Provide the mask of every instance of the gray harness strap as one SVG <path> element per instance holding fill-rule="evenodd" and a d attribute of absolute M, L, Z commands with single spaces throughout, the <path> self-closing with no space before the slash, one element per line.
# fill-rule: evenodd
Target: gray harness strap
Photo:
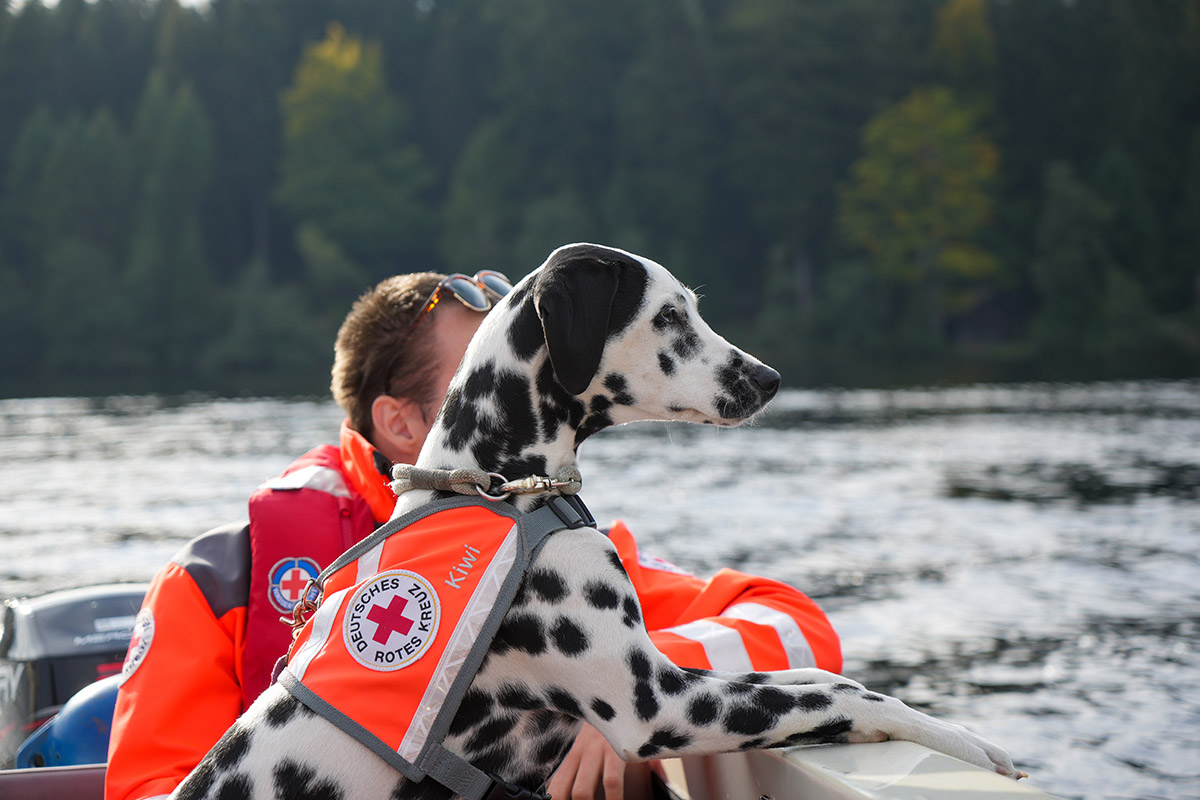
<path fill-rule="evenodd" d="M 485 800 L 499 779 L 484 772 L 446 748 L 443 743 L 454 717 L 488 650 L 504 616 L 507 612 L 533 559 L 549 535 L 563 530 L 595 526 L 595 521 L 579 497 L 553 496 L 544 507 L 524 515 L 508 504 L 487 502 L 472 498 L 452 498 L 435 502 L 390 521 L 346 552 L 322 572 L 318 579 L 321 584 L 334 572 L 357 559 L 368 550 L 413 522 L 444 510 L 477 504 L 514 519 L 518 529 L 518 547 L 514 562 L 502 583 L 494 604 L 448 692 L 444 703 L 430 728 L 426 743 L 414 761 L 410 763 L 364 728 L 319 697 L 285 670 L 280 676 L 279 683 L 299 701 L 337 725 L 397 769 L 408 779 L 419 782 L 427 776 L 468 800 Z M 504 784 L 504 788 L 512 795 L 522 788 Z"/>

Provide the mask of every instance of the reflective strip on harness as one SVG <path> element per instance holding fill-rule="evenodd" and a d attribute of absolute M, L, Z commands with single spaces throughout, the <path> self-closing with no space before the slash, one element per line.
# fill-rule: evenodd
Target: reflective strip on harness
<path fill-rule="evenodd" d="M 484 625 L 494 605 L 502 584 L 514 562 L 517 545 L 517 535 L 515 525 L 504 540 L 495 557 L 488 566 L 453 632 L 434 674 L 416 710 L 408 730 L 397 749 L 400 756 L 414 762 L 430 736 L 430 730 L 439 712 L 445 704 L 454 680 L 459 673 L 475 641 L 480 638 Z"/>

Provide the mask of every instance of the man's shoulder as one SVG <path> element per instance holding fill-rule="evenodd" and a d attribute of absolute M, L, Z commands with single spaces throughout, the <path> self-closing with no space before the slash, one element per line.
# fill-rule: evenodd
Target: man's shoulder
<path fill-rule="evenodd" d="M 178 551 L 171 560 L 189 575 L 206 598 L 215 616 L 220 617 L 232 609 L 246 605 L 249 592 L 251 553 L 248 521 L 243 520 L 213 528 L 191 540 Z"/>

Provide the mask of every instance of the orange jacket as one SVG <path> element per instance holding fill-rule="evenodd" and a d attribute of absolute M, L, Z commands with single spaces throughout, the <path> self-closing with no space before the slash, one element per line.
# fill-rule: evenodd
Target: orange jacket
<path fill-rule="evenodd" d="M 155 578 L 142 608 L 153 610 L 155 628 L 151 645 L 119 693 L 111 738 L 105 796 L 109 800 L 130 800 L 168 794 L 194 767 L 245 708 L 242 693 L 242 659 L 246 646 L 246 597 L 239 606 L 216 610 L 188 570 L 172 561 Z M 635 539 L 623 523 L 615 521 L 609 532 L 641 601 L 644 618 L 654 643 L 673 661 L 682 666 L 738 671 L 814 666 L 835 672 L 841 669 L 841 656 L 837 635 L 821 610 L 804 594 L 780 582 L 725 569 L 706 581 L 685 573 L 663 561 L 639 554 Z M 249 549 L 227 553 L 231 570 L 244 569 Z"/>
<path fill-rule="evenodd" d="M 376 464 L 374 448 L 358 434 L 343 425 L 340 447 L 316 447 L 258 490 L 251 501 L 266 504 L 271 527 L 267 534 L 242 522 L 215 529 L 187 543 L 155 577 L 144 600 L 134 641 L 127 656 L 112 725 L 105 796 L 115 800 L 168 794 L 191 771 L 236 718 L 268 684 L 272 667 L 291 641 L 289 628 L 277 621 L 281 613 L 268 597 L 272 587 L 267 575 L 280 553 L 266 540 L 290 535 L 299 525 L 307 524 L 326 538 L 325 555 L 288 551 L 287 555 L 315 557 L 322 567 L 389 517 L 396 499 Z"/>

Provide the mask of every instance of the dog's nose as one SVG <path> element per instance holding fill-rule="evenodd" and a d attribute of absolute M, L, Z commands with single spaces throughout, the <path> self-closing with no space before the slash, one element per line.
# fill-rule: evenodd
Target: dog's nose
<path fill-rule="evenodd" d="M 763 364 L 754 376 L 754 380 L 757 386 L 762 389 L 769 399 L 774 396 L 780 386 L 781 378 L 780 374 L 775 370 Z"/>

